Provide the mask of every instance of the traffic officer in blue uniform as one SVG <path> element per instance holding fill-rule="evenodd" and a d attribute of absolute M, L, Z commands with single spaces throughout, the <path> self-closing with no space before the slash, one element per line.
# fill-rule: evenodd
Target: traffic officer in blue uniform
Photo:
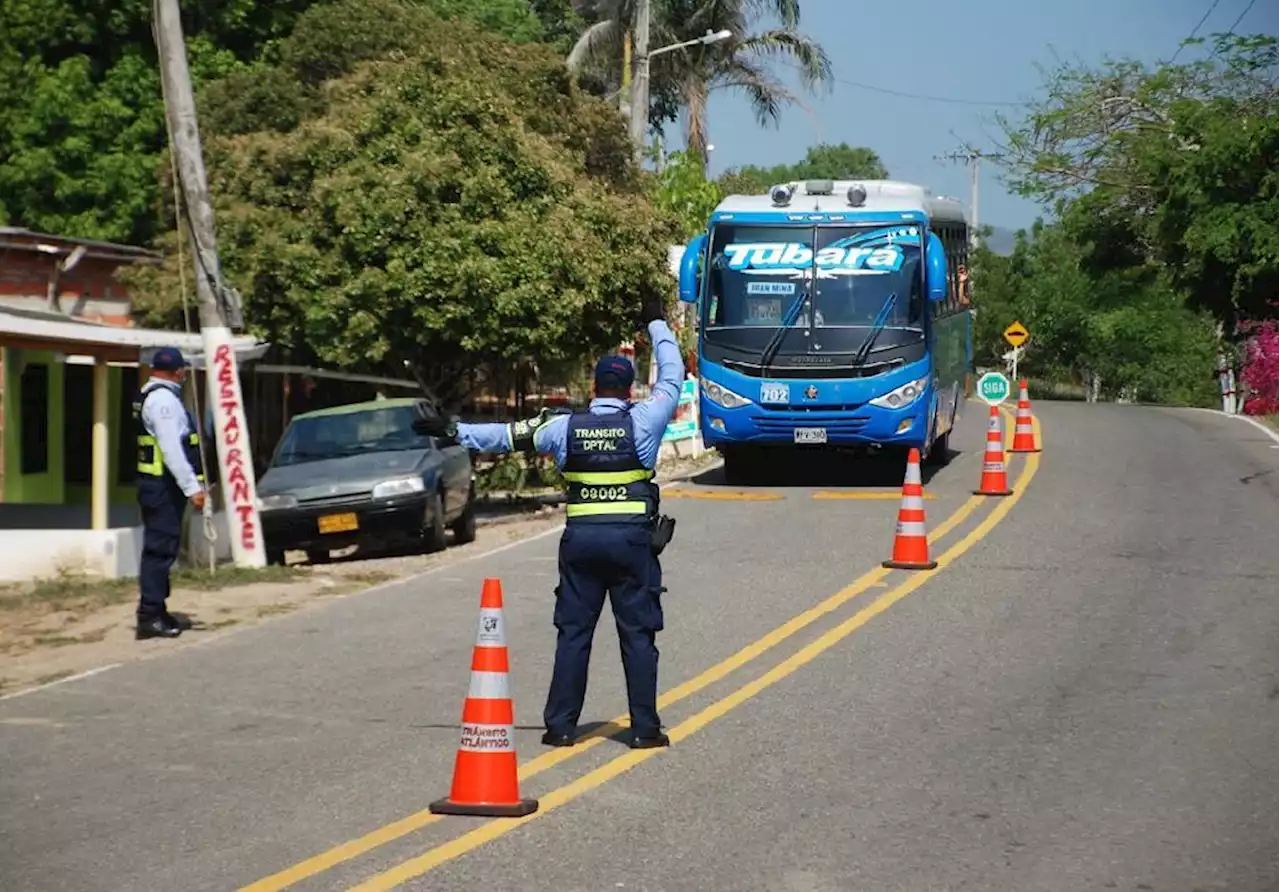
<path fill-rule="evenodd" d="M 182 385 L 188 363 L 177 348 L 158 348 L 151 361 L 152 376 L 141 389 L 133 404 L 138 446 L 137 484 L 144 534 L 139 573 L 139 603 L 136 615 L 136 638 L 176 637 L 191 624 L 170 614 L 166 605 L 170 590 L 170 571 L 179 554 L 184 510 L 188 502 L 198 511 L 203 509 L 206 498 L 197 428 L 182 399 Z"/>
<path fill-rule="evenodd" d="M 526 451 L 552 455 L 568 484 L 565 528 L 560 541 L 554 624 L 558 631 L 554 670 L 544 712 L 544 745 L 572 746 L 586 691 L 592 638 L 608 592 L 620 640 L 631 721 L 633 749 L 668 746 L 656 708 L 658 656 L 654 635 L 663 628 L 661 570 L 657 556 L 671 533 L 675 522 L 658 516 L 659 492 L 653 478 L 663 435 L 677 408 L 683 377 L 682 355 L 665 319 L 661 298 L 646 300 L 641 320 L 650 335 L 658 368 L 657 381 L 648 400 L 636 404 L 630 401 L 635 368 L 622 356 L 604 356 L 595 366 L 595 394 L 586 411 L 559 415 L 546 410 L 536 419 L 511 423 L 469 424 L 444 419 L 423 401 L 413 426 L 419 433 L 455 438 L 465 447 L 487 453 Z"/>

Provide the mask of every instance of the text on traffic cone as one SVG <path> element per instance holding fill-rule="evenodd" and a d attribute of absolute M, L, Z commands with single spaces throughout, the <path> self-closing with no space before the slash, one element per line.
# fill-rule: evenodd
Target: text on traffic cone
<path fill-rule="evenodd" d="M 1017 453 L 1028 453 L 1041 451 L 1036 439 L 1027 382 L 1023 379 L 1020 383 L 1020 392 L 1016 410 L 1014 438 L 1010 451 Z"/>
<path fill-rule="evenodd" d="M 997 407 L 990 407 L 986 444 L 979 489 L 973 492 L 978 495 L 1005 496 L 1013 494 L 1008 484 L 1004 458 L 1003 430 L 1000 413 Z"/>
<path fill-rule="evenodd" d="M 501 581 L 491 578 L 483 582 L 479 625 L 472 663 L 469 692 L 463 707 L 461 740 L 456 756 L 451 792 L 448 797 L 430 803 L 431 813 L 493 817 L 521 817 L 537 811 L 538 801 L 519 796 L 517 755 L 514 738 L 514 710 L 508 687 L 509 660 L 506 643 Z"/>
<path fill-rule="evenodd" d="M 921 475 L 919 449 L 912 448 L 909 453 L 891 559 L 881 563 L 884 567 L 896 569 L 934 569 L 938 562 L 929 558 L 924 501 L 924 493 Z"/>

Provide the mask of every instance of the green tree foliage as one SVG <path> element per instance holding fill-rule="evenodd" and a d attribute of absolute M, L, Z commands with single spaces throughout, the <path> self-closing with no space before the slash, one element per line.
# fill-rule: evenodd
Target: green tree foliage
<path fill-rule="evenodd" d="M 5 223 L 78 236 L 146 244 L 157 231 L 160 155 L 165 142 L 163 108 L 154 39 L 151 31 L 152 3 L 140 0 L 104 3 L 81 0 L 0 0 L 0 155 L 0 213 Z M 245 0 L 183 3 L 192 80 L 200 84 L 243 67 L 287 32 L 298 12 L 314 0 L 282 0 L 268 4 Z"/>
<path fill-rule="evenodd" d="M 879 156 L 869 147 L 853 147 L 843 142 L 839 144 L 822 144 L 810 147 L 801 161 L 793 164 L 782 164 L 767 168 L 750 165 L 728 171 L 717 180 L 725 194 L 752 194 L 765 192 L 774 184 L 810 179 L 845 179 L 849 178 L 886 179 L 890 176 Z"/>
<path fill-rule="evenodd" d="M 236 75 L 238 85 L 268 100 L 275 88 L 297 78 L 309 103 L 294 128 L 240 132 L 247 124 L 226 88 L 209 90 L 210 117 L 227 123 L 233 134 L 206 138 L 223 265 L 244 296 L 254 329 L 277 343 L 314 354 L 320 361 L 351 369 L 412 370 L 446 399 L 462 396 L 466 373 L 482 362 L 505 363 L 529 358 L 552 365 L 603 351 L 632 336 L 643 297 L 673 290 L 664 257 L 679 233 L 646 196 L 617 110 L 575 88 L 560 56 L 546 46 L 518 46 L 392 0 L 343 0 L 308 12 L 281 48 L 281 69 Z"/>
<path fill-rule="evenodd" d="M 77 236 L 147 245 L 170 226 L 160 214 L 165 141 L 163 102 L 153 33 L 151 0 L 0 0 L 0 223 Z M 212 122 L 201 119 L 202 128 L 217 130 L 232 120 L 245 132 L 266 128 L 288 131 L 317 108 L 316 90 L 324 75 L 345 72 L 351 63 L 397 49 L 411 49 L 412 30 L 398 40 L 383 29 L 381 46 L 355 40 L 348 44 L 340 33 L 330 32 L 334 62 L 324 63 L 302 37 L 286 40 L 301 13 L 321 3 L 317 0 L 181 0 L 191 77 L 197 89 L 219 82 L 213 102 L 222 118 Z M 470 22 L 515 42 L 556 41 L 566 53 L 581 24 L 569 0 L 413 0 L 419 10 Z M 300 81 L 288 65 L 277 67 L 284 43 L 293 55 L 317 60 Z M 412 18 L 413 9 L 397 13 L 397 21 Z"/>
<path fill-rule="evenodd" d="M 1015 318 L 1033 334 L 1020 363 L 1019 373 L 1055 382 L 1081 383 L 1089 372 L 1100 377 L 1103 397 L 1112 398 L 1127 394 L 1139 401 L 1174 404 L 1209 405 L 1217 387 L 1211 376 L 1215 354 L 1216 333 L 1211 318 L 1186 306 L 1180 293 L 1154 263 L 1096 271 L 1098 246 L 1077 229 L 1083 221 L 1074 215 L 1064 222 L 1034 225 L 1030 233 L 1019 232 L 1012 255 L 1004 258 L 980 247 L 975 254 L 975 360 L 978 365 L 1001 365 L 1001 356 L 1010 349 L 1001 334 Z"/>
<path fill-rule="evenodd" d="M 704 163 L 694 150 L 671 153 L 658 179 L 655 195 L 656 204 L 678 221 L 680 235 L 685 241 L 705 229 L 711 215 L 723 196 L 715 182 L 707 180 L 703 172 Z"/>
<path fill-rule="evenodd" d="M 1095 241 L 1115 240 L 1119 252 L 1160 262 L 1194 306 L 1204 308 L 1226 323 L 1265 314 L 1277 298 L 1277 92 L 1274 78 L 1278 42 L 1271 36 L 1244 37 L 1215 35 L 1208 60 L 1151 68 L 1130 60 L 1113 61 L 1096 70 L 1067 64 L 1047 74 L 1044 100 L 1033 106 L 1024 121 L 1004 123 L 1013 184 L 1023 193 L 1066 208 L 1078 202 L 1089 211 L 1080 217 L 1094 222 L 1082 233 Z"/>

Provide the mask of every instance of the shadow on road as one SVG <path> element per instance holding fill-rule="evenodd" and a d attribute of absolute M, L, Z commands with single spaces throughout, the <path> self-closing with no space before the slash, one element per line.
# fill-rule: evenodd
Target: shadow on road
<path fill-rule="evenodd" d="M 901 487 L 905 476 L 905 454 L 892 452 L 873 455 L 858 455 L 823 452 L 799 455 L 790 451 L 775 459 L 765 456 L 755 462 L 747 481 L 729 483 L 723 465 L 693 476 L 691 482 L 700 486 L 748 489 L 755 487 L 832 487 L 873 489 Z M 943 467 L 922 464 L 921 474 L 926 485 Z M 953 461 L 963 453 L 949 448 L 948 461 Z"/>

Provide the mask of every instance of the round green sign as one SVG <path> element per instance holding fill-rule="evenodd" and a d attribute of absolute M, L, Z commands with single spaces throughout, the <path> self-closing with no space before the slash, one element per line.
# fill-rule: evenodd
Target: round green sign
<path fill-rule="evenodd" d="M 1002 374 L 998 372 L 988 372 L 979 379 L 977 386 L 978 396 L 989 405 L 995 406 L 1001 404 L 1009 397 L 1011 390 L 1011 385 L 1008 379 Z"/>

